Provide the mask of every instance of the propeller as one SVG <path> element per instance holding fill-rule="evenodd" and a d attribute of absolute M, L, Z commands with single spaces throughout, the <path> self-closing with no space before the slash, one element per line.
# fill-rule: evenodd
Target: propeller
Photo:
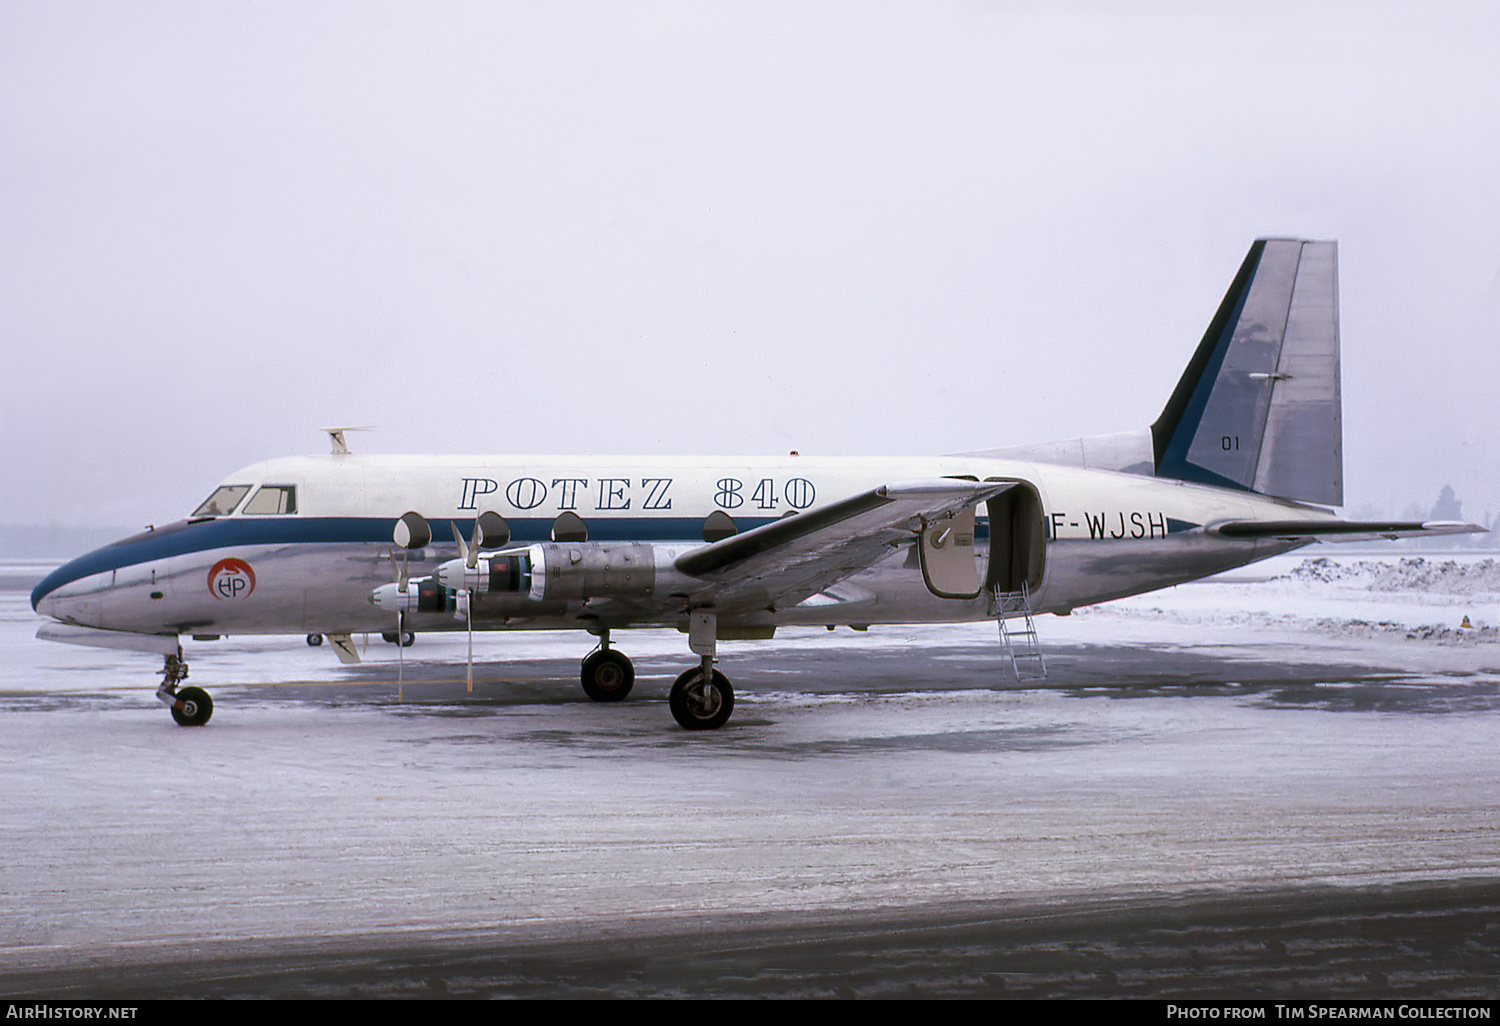
<path fill-rule="evenodd" d="M 409 554 L 411 549 L 424 547 L 431 541 L 432 533 L 428 523 L 419 513 L 408 512 L 398 519 L 393 529 L 393 542 L 403 550 L 401 560 L 398 566 L 394 546 L 389 551 L 396 592 L 396 611 L 397 623 L 396 642 L 398 650 L 398 702 L 404 702 L 404 675 L 405 617 L 408 610 L 414 607 L 416 597 L 409 593 Z"/>
<path fill-rule="evenodd" d="M 470 538 L 467 542 L 454 521 L 450 521 L 450 526 L 460 557 L 459 561 L 450 561 L 439 568 L 438 578 L 445 586 L 462 585 L 455 589 L 461 613 L 466 620 L 468 637 L 468 659 L 466 673 L 467 689 L 472 692 L 473 672 L 473 603 L 476 593 L 486 590 L 485 582 L 490 574 L 488 560 L 482 568 L 480 562 L 483 549 L 500 547 L 509 542 L 511 535 L 509 524 L 499 514 L 491 511 L 477 513 Z M 450 574 L 453 564 L 461 561 L 464 569 L 463 574 Z"/>
<path fill-rule="evenodd" d="M 474 524 L 471 543 L 467 545 L 455 522 L 450 521 L 450 526 L 460 554 L 468 571 L 476 571 L 484 535 L 480 517 L 476 517 Z M 473 592 L 467 588 L 458 590 L 458 600 L 462 606 L 466 621 L 468 642 L 468 651 L 466 669 L 466 685 L 468 693 L 472 693 L 473 677 Z"/>
<path fill-rule="evenodd" d="M 463 603 L 466 620 L 468 645 L 466 665 L 466 689 L 468 693 L 472 693 L 473 687 L 473 627 L 472 608 L 473 596 L 471 592 L 465 591 L 459 597 Z"/>
<path fill-rule="evenodd" d="M 404 702 L 404 669 L 405 603 L 400 603 L 396 611 L 397 625 L 396 640 L 398 651 L 398 702 Z M 401 562 L 398 567 L 394 548 L 391 548 L 389 555 L 398 594 L 405 597 L 409 581 L 408 574 L 408 550 L 403 549 Z"/>

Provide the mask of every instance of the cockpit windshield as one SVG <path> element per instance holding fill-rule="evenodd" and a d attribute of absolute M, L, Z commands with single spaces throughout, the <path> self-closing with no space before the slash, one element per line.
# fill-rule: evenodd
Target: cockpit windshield
<path fill-rule="evenodd" d="M 251 485 L 228 485 L 217 488 L 204 503 L 195 510 L 192 517 L 228 516 L 250 490 Z"/>
<path fill-rule="evenodd" d="M 256 514 L 292 514 L 296 512 L 295 488 L 291 486 L 267 485 L 262 487 L 244 508 L 243 513 L 247 515 Z"/>

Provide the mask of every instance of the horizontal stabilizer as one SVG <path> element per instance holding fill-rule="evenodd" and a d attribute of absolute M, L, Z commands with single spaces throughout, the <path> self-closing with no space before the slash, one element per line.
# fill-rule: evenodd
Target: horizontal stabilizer
<path fill-rule="evenodd" d="M 1303 539 L 1338 542 L 1425 537 L 1479 533 L 1488 533 L 1486 528 L 1475 524 L 1453 521 L 1408 522 L 1360 521 L 1233 521 L 1215 525 L 1212 530 L 1226 537 L 1250 539 L 1258 538 Z"/>

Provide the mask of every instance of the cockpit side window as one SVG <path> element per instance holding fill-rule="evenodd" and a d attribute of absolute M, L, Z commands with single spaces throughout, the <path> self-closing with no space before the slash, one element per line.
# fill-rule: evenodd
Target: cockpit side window
<path fill-rule="evenodd" d="M 296 514 L 295 486 L 266 485 L 261 488 L 247 504 L 242 512 L 247 515 L 282 514 Z"/>
<path fill-rule="evenodd" d="M 250 489 L 251 485 L 228 485 L 217 488 L 206 501 L 195 510 L 192 517 L 228 516 Z"/>

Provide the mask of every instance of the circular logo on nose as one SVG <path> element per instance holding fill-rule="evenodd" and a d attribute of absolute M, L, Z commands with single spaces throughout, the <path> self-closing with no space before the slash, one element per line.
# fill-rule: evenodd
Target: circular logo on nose
<path fill-rule="evenodd" d="M 221 560 L 214 565 L 209 572 L 207 580 L 209 590 L 216 599 L 241 599 L 249 596 L 255 588 L 256 580 L 252 567 L 246 562 L 240 559 L 231 557 Z"/>

